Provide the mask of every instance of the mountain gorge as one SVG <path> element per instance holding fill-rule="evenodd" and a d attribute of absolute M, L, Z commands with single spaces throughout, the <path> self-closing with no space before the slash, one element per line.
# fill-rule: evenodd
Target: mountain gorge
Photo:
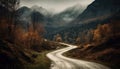
<path fill-rule="evenodd" d="M 31 17 L 30 19 L 31 16 L 30 15 L 35 12 L 38 12 L 41 16 L 40 15 L 41 18 L 38 18 L 40 21 L 41 19 L 42 18 L 45 20 L 43 22 L 45 26 L 49 27 L 53 26 L 51 27 L 62 27 L 66 25 L 68 25 L 66 24 L 73 20 L 77 17 L 78 17 L 78 15 L 82 13 L 84 9 L 84 7 L 78 4 L 77 4 L 73 6 L 65 9 L 65 10 L 59 13 L 53 14 L 54 13 L 50 11 L 45 9 L 45 8 L 37 6 L 36 5 L 31 7 L 31 8 L 26 7 L 22 7 L 18 9 L 16 14 L 17 14 L 21 17 L 17 19 L 20 19 L 20 21 L 30 21 Z M 39 16 L 38 14 L 37 16 Z"/>
<path fill-rule="evenodd" d="M 119 58 L 120 58 L 120 49 L 119 45 L 120 47 L 119 41 L 120 43 L 119 37 L 120 39 L 120 31 L 118 30 L 120 27 L 120 10 L 119 5 L 120 7 L 120 2 L 117 0 L 116 1 L 112 0 L 95 0 L 94 2 L 87 7 L 87 9 L 74 20 L 70 23 L 72 26 L 61 31 L 56 34 L 60 34 L 63 39 L 63 41 L 65 41 L 69 43 L 77 44 L 80 47 L 77 49 L 73 50 L 66 54 L 69 56 L 74 58 L 87 60 L 92 61 L 103 63 L 104 63 L 109 66 L 113 69 L 119 69 L 120 60 L 116 60 Z"/>
<path fill-rule="evenodd" d="M 86 60 L 93 61 L 104 64 L 108 66 L 112 69 L 119 69 L 120 67 L 120 59 L 119 61 L 120 55 L 120 5 L 120 1 L 118 0 L 96 0 L 90 4 L 87 8 L 79 4 L 66 8 L 66 9 L 59 13 L 55 13 L 42 7 L 35 5 L 30 8 L 24 6 L 17 9 L 13 9 L 13 11 L 12 11 L 8 8 L 7 7 L 12 4 L 7 5 L 10 0 L 6 1 L 5 0 L 1 0 L 0 3 L 0 62 L 0 69 L 9 69 L 10 66 L 13 69 L 30 69 L 25 67 L 27 63 L 29 67 L 30 66 L 37 66 L 37 68 L 32 68 L 34 69 L 38 69 L 41 67 L 48 69 L 50 66 L 50 62 L 46 57 L 45 55 L 50 51 L 65 47 L 63 45 L 59 44 L 59 42 L 63 42 L 65 43 L 77 45 L 79 47 L 76 49 L 72 50 L 65 54 L 65 55 L 73 58 L 82 59 Z M 14 2 L 17 3 L 19 2 Z M 32 69 L 31 67 L 29 68 Z"/>
<path fill-rule="evenodd" d="M 66 27 L 62 27 L 62 29 L 55 32 L 52 32 L 52 34 L 49 34 L 48 39 L 55 40 L 55 41 L 60 38 L 61 38 L 62 41 L 68 43 L 76 44 L 80 47 L 77 49 L 72 50 L 66 54 L 68 56 L 74 58 L 81 59 L 98 62 L 101 63 L 108 65 L 112 69 L 119 69 L 120 60 L 118 60 L 120 57 L 120 43 L 119 45 L 120 39 L 119 41 L 120 35 L 120 30 L 119 32 L 120 26 L 120 6 L 120 1 L 118 0 L 96 0 L 92 3 L 80 14 L 75 19 L 68 23 Z M 55 37 L 59 35 L 59 38 L 57 38 Z"/>
<path fill-rule="evenodd" d="M 23 28 L 28 29 L 26 28 L 30 25 L 29 24 L 36 22 L 43 24 L 45 28 L 46 32 L 45 37 L 48 38 L 49 38 L 49 35 L 53 40 L 53 37 L 55 33 L 64 29 L 67 28 L 69 23 L 77 17 L 78 17 L 78 15 L 82 13 L 85 8 L 82 6 L 78 4 L 77 4 L 73 6 L 68 8 L 61 12 L 56 14 L 51 13 L 49 10 L 47 10 L 44 8 L 36 6 L 32 6 L 31 8 L 25 7 L 25 6 L 18 9 L 16 13 L 16 18 L 17 16 L 16 20 L 16 24 L 19 25 L 21 25 Z M 33 21 L 34 19 L 34 22 Z"/>
<path fill-rule="evenodd" d="M 64 29 L 60 31 L 58 31 L 55 33 L 50 36 L 52 36 L 56 34 L 60 34 L 63 38 L 64 41 L 70 41 L 75 42 L 76 38 L 80 36 L 84 39 L 82 36 L 85 35 L 87 35 L 87 32 L 91 30 L 96 29 L 98 25 L 103 25 L 101 24 L 109 23 L 109 19 L 112 17 L 114 16 L 112 15 L 116 15 L 118 14 L 120 10 L 119 8 L 120 4 L 119 6 L 119 2 L 118 0 L 116 1 L 111 0 L 109 1 L 105 0 L 105 1 L 100 0 L 96 0 L 92 3 L 80 14 L 79 15 L 77 18 L 70 22 L 69 21 L 69 25 L 68 23 L 69 27 L 67 27 Z M 68 38 L 66 39 L 63 37 L 67 36 Z M 88 38 L 90 36 L 89 34 Z M 71 39 L 73 40 L 68 40 Z M 114 8 L 114 12 L 113 10 Z"/>

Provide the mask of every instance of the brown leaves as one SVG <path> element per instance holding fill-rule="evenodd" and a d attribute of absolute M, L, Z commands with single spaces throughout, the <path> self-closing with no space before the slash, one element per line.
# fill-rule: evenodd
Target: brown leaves
<path fill-rule="evenodd" d="M 100 42 L 109 38 L 112 34 L 111 26 L 109 24 L 105 24 L 103 25 L 99 25 L 95 31 L 94 29 L 94 35 L 93 40 L 99 42 Z"/>
<path fill-rule="evenodd" d="M 58 42 L 61 42 L 62 40 L 62 38 L 60 34 L 58 34 L 54 36 L 54 40 Z"/>

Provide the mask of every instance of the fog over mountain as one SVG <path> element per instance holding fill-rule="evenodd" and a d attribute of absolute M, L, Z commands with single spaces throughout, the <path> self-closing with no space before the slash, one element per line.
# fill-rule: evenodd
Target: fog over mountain
<path fill-rule="evenodd" d="M 93 2 L 95 0 L 21 0 L 20 6 L 22 7 L 23 6 L 31 7 L 35 5 L 41 6 L 47 9 L 54 11 L 54 12 L 58 13 L 66 9 L 67 8 L 76 4 L 80 4 L 85 7 L 83 8 L 86 8 L 89 4 Z"/>
<path fill-rule="evenodd" d="M 45 8 L 41 7 L 37 5 L 35 5 L 31 7 L 31 9 L 37 11 L 46 16 L 49 16 L 53 14 L 52 11 L 48 10 Z"/>
<path fill-rule="evenodd" d="M 53 23 L 56 27 L 56 23 L 58 26 L 65 26 L 66 25 L 71 21 L 77 18 L 79 14 L 80 14 L 84 11 L 83 7 L 85 7 L 80 4 L 76 4 L 76 5 L 66 8 L 65 10 L 57 14 L 56 14 L 52 17 L 53 19 L 52 25 Z"/>
<path fill-rule="evenodd" d="M 20 16 L 20 21 L 24 21 L 24 23 L 29 23 L 30 19 L 31 19 L 30 16 L 32 13 L 36 11 L 37 12 L 42 15 L 44 15 L 41 17 L 44 17 L 44 21 L 43 22 L 45 26 L 54 27 L 59 27 L 67 25 L 69 22 L 77 18 L 85 9 L 83 5 L 79 4 L 75 4 L 75 5 L 69 7 L 62 11 L 58 13 L 55 13 L 41 6 L 35 5 L 31 7 L 30 8 L 26 6 L 19 8 L 18 13 L 16 14 L 20 14 L 19 18 Z"/>

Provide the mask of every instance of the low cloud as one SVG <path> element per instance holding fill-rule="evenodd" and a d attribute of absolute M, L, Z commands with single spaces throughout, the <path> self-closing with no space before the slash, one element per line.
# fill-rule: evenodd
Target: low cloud
<path fill-rule="evenodd" d="M 62 11 L 68 7 L 72 6 L 76 4 L 80 4 L 86 7 L 88 5 L 94 1 L 95 0 L 21 0 L 21 2 L 20 6 L 24 6 L 31 7 L 34 5 L 42 6 L 43 7 L 47 9 L 55 9 L 56 12 L 58 12 Z"/>

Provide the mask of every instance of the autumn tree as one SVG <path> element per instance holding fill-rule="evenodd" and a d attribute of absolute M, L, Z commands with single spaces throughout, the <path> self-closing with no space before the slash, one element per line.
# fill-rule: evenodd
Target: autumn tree
<path fill-rule="evenodd" d="M 2 38 L 3 38 L 8 41 L 14 43 L 15 36 L 14 38 L 15 34 L 14 36 L 15 28 L 15 13 L 19 6 L 20 0 L 0 0 L 0 26 L 2 27 L 0 27 L 2 31 L 1 30 L 0 36 L 4 36 Z M 4 35 L 3 34 L 4 32 Z"/>
<path fill-rule="evenodd" d="M 64 37 L 62 38 L 64 38 L 64 42 L 68 42 L 68 37 L 69 33 L 67 32 L 68 33 L 64 33 Z"/>
<path fill-rule="evenodd" d="M 76 39 L 76 44 L 80 44 L 81 43 L 81 39 L 82 38 L 78 37 Z"/>
<path fill-rule="evenodd" d="M 111 31 L 112 30 L 109 24 L 103 24 L 105 25 L 100 25 L 97 27 L 98 28 L 94 30 L 94 35 L 93 40 L 97 42 L 101 42 L 107 40 L 111 35 L 112 34 Z"/>
<path fill-rule="evenodd" d="M 118 20 L 112 20 L 109 24 L 110 29 L 111 27 L 111 35 L 113 38 L 117 38 L 120 37 L 120 29 L 119 31 L 120 27 L 120 21 Z"/>
<path fill-rule="evenodd" d="M 62 40 L 62 38 L 60 34 L 58 34 L 54 36 L 54 40 L 58 42 L 61 42 Z"/>
<path fill-rule="evenodd" d="M 24 40 L 23 35 L 25 34 L 24 30 L 21 26 L 17 26 L 17 29 L 16 27 L 14 33 L 15 39 L 15 43 L 19 43 L 18 42 L 20 43 Z"/>

